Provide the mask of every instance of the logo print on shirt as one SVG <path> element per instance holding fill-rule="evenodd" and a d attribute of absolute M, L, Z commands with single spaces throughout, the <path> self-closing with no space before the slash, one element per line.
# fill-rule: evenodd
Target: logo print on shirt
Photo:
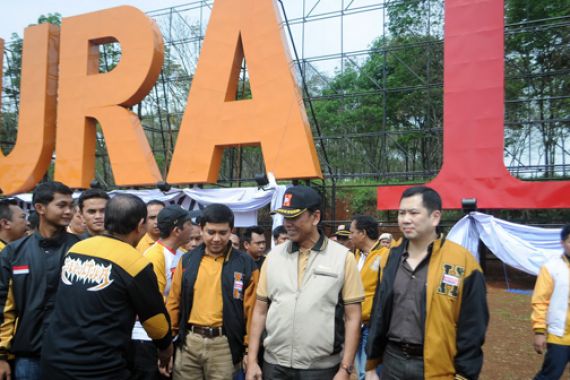
<path fill-rule="evenodd" d="M 450 296 L 456 298 L 459 294 L 459 288 L 461 280 L 465 273 L 465 267 L 455 265 L 447 264 L 442 265 L 443 272 L 442 277 L 440 283 L 438 287 L 437 293 Z"/>
<path fill-rule="evenodd" d="M 97 284 L 87 289 L 89 291 L 99 291 L 109 286 L 114 280 L 110 279 L 112 264 L 106 265 L 96 263 L 95 260 L 91 259 L 83 261 L 79 258 L 74 259 L 68 256 L 65 260 L 61 276 L 62 282 L 66 285 L 71 285 L 75 282 L 82 282 L 83 284 L 92 283 Z"/>
<path fill-rule="evenodd" d="M 233 294 L 233 298 L 236 299 L 242 299 L 243 291 L 243 274 L 239 272 L 234 272 L 234 279 Z"/>

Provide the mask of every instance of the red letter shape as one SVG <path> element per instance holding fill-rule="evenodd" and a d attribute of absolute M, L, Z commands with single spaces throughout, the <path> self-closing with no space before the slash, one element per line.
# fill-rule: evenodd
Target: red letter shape
<path fill-rule="evenodd" d="M 442 197 L 445 208 L 461 208 L 461 198 L 477 198 L 479 208 L 562 208 L 570 206 L 570 181 L 526 182 L 513 178 L 504 165 L 503 157 L 504 153 L 504 1 L 494 0 L 446 0 L 445 6 L 444 75 L 444 160 L 440 174 L 427 185 L 437 190 Z M 378 209 L 398 209 L 402 191 L 410 186 L 387 186 L 378 188 Z"/>

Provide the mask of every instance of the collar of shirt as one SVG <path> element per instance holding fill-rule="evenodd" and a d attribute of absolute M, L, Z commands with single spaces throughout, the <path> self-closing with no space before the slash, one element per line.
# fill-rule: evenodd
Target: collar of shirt
<path fill-rule="evenodd" d="M 159 244 L 163 247 L 167 249 L 171 254 L 176 255 L 176 250 L 174 250 L 170 247 L 169 247 L 165 244 L 164 243 L 160 238 L 157 242 Z"/>
<path fill-rule="evenodd" d="M 40 235 L 38 231 L 34 232 L 34 236 L 38 241 L 39 246 L 43 248 L 58 247 L 62 245 L 65 239 L 65 235 L 67 234 L 64 229 L 52 237 L 50 238 L 46 238 Z"/>
<path fill-rule="evenodd" d="M 319 229 L 319 239 L 311 249 L 305 250 L 303 251 L 323 251 L 326 247 L 326 237 L 323 232 Z M 296 242 L 292 242 L 289 244 L 288 251 L 289 253 L 293 253 L 299 251 L 300 253 L 301 249 L 300 246 Z"/>
<path fill-rule="evenodd" d="M 431 257 L 434 243 L 430 243 L 427 249 L 427 254 L 422 260 L 416 267 L 413 271 L 415 272 L 416 271 L 422 266 L 426 263 L 428 262 Z M 408 245 L 408 241 L 406 241 L 406 244 L 404 248 L 404 252 L 401 257 L 401 264 L 402 264 L 406 263 L 408 258 L 409 258 Z"/>

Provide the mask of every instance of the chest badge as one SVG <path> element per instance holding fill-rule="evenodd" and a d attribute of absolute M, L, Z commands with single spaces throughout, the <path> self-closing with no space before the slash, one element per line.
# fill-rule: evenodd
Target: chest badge
<path fill-rule="evenodd" d="M 436 293 L 450 296 L 456 298 L 459 293 L 459 287 L 463 278 L 465 273 L 465 267 L 449 264 L 443 264 L 442 268 L 443 270 L 441 280 Z"/>
<path fill-rule="evenodd" d="M 234 272 L 233 296 L 234 299 L 242 299 L 243 297 L 243 274 L 240 272 Z"/>

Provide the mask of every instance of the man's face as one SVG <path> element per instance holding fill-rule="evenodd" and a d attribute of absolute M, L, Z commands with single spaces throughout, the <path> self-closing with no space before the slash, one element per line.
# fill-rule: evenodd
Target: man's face
<path fill-rule="evenodd" d="M 249 254 L 256 259 L 260 257 L 265 253 L 266 247 L 266 240 L 264 234 L 258 234 L 253 231 L 251 238 L 251 242 L 244 242 L 244 247 Z"/>
<path fill-rule="evenodd" d="M 232 246 L 235 250 L 239 250 L 240 248 L 240 238 L 235 234 L 231 234 L 230 239 L 232 243 Z"/>
<path fill-rule="evenodd" d="M 66 195 L 59 193 L 54 193 L 54 199 L 46 205 L 44 205 L 39 203 L 35 205 L 36 210 L 40 217 L 40 224 L 45 223 L 54 227 L 60 228 L 68 226 L 73 216 L 73 201 L 71 195 Z"/>
<path fill-rule="evenodd" d="M 563 240 L 562 243 L 563 248 L 566 255 L 570 256 L 570 235 L 565 239 L 567 240 Z"/>
<path fill-rule="evenodd" d="M 352 220 L 350 227 L 350 241 L 352 241 L 353 246 L 358 249 L 362 249 L 364 248 L 364 244 L 366 241 L 366 234 L 361 230 L 357 229 L 356 225 L 356 221 Z"/>
<path fill-rule="evenodd" d="M 164 208 L 162 205 L 155 204 L 147 206 L 147 233 L 156 241 L 160 235 L 160 232 L 157 225 L 157 219 L 158 213 Z"/>
<path fill-rule="evenodd" d="M 74 211 L 72 219 L 70 223 L 69 228 L 70 228 L 72 233 L 79 234 L 81 234 L 85 232 L 86 226 L 83 219 L 81 212 L 77 206 L 75 211 Z"/>
<path fill-rule="evenodd" d="M 284 227 L 286 228 L 289 239 L 294 242 L 298 243 L 302 243 L 310 239 L 312 235 L 316 230 L 318 224 L 320 220 L 320 211 L 316 210 L 315 212 L 311 213 L 308 211 L 303 212 L 302 214 L 294 218 L 284 218 Z"/>
<path fill-rule="evenodd" d="M 423 197 L 420 193 L 416 195 L 401 199 L 398 217 L 398 223 L 400 228 L 406 239 L 411 240 L 411 241 L 424 239 L 435 234 L 436 227 L 439 223 L 441 216 L 441 212 L 437 210 L 430 214 L 423 204 Z"/>
<path fill-rule="evenodd" d="M 206 246 L 206 250 L 210 253 L 214 255 L 218 255 L 223 254 L 227 246 L 228 241 L 230 240 L 231 230 L 229 223 L 211 223 L 207 222 L 202 228 L 202 237 Z"/>
<path fill-rule="evenodd" d="M 391 240 L 389 239 L 384 239 L 380 240 L 380 245 L 383 247 L 389 248 L 391 243 Z"/>
<path fill-rule="evenodd" d="M 9 205 L 11 216 L 10 220 L 4 218 L 2 221 L 3 228 L 5 228 L 10 242 L 18 239 L 24 236 L 27 230 L 27 222 L 25 213 L 19 206 L 15 205 Z"/>
<path fill-rule="evenodd" d="M 288 235 L 285 233 L 281 233 L 277 238 L 275 241 L 276 246 L 277 245 L 286 242 L 288 239 L 289 241 Z"/>
<path fill-rule="evenodd" d="M 178 244 L 179 246 L 183 246 L 189 243 L 192 230 L 192 225 L 191 221 L 188 221 L 183 224 L 182 228 L 179 228 Z"/>
<path fill-rule="evenodd" d="M 82 217 L 88 230 L 92 235 L 96 235 L 101 234 L 104 230 L 104 224 L 105 208 L 108 200 L 101 198 L 91 198 L 83 201 Z"/>
<path fill-rule="evenodd" d="M 191 250 L 195 249 L 197 247 L 203 242 L 200 227 L 196 225 L 192 225 L 191 228 L 190 234 L 190 238 L 188 244 L 186 244 L 186 249 L 190 251 Z"/>

